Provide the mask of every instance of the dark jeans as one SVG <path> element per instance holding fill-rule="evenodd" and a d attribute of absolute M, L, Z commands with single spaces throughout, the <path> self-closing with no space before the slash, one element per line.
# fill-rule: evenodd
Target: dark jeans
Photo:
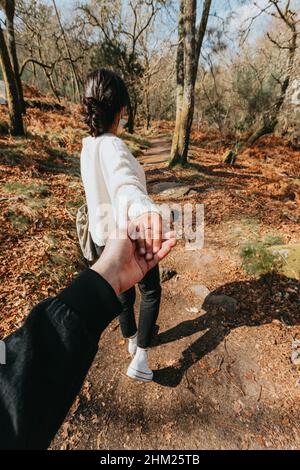
<path fill-rule="evenodd" d="M 159 312 L 161 296 L 161 292 L 159 268 L 157 265 L 147 273 L 143 279 L 138 284 L 141 296 L 139 321 L 137 329 L 134 311 L 134 306 L 136 298 L 136 291 L 134 287 L 123 293 L 118 297 L 123 307 L 121 314 L 119 316 L 119 320 L 122 333 L 125 338 L 128 338 L 138 333 L 137 342 L 138 346 L 142 348 L 149 348 L 155 329 L 156 322 Z M 97 247 L 97 251 L 99 255 L 103 252 L 104 247 Z"/>

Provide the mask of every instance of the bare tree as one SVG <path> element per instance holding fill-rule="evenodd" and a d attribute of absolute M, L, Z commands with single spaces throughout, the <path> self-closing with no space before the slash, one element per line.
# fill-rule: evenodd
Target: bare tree
<path fill-rule="evenodd" d="M 288 37 L 286 41 L 279 42 L 271 33 L 267 33 L 268 40 L 279 49 L 286 52 L 286 70 L 283 78 L 277 78 L 280 88 L 279 93 L 271 107 L 263 113 L 261 117 L 256 124 L 251 134 L 246 141 L 237 143 L 234 149 L 230 149 L 226 151 L 223 158 L 225 163 L 233 164 L 239 154 L 248 146 L 252 145 L 263 136 L 269 134 L 273 133 L 278 122 L 280 111 L 285 100 L 290 83 L 294 67 L 295 58 L 298 45 L 299 27 L 300 20 L 295 12 L 290 9 L 291 0 L 286 0 L 284 8 L 282 8 L 278 0 L 269 0 L 267 7 L 260 11 L 266 13 L 278 20 L 288 31 Z M 274 10 L 269 10 L 271 6 Z"/>
<path fill-rule="evenodd" d="M 14 73 L 18 90 L 19 99 L 22 110 L 25 114 L 25 105 L 21 80 L 19 72 L 19 64 L 17 56 L 16 44 L 15 35 L 14 21 L 15 13 L 15 0 L 1 0 L 1 5 L 4 11 L 6 18 L 6 32 L 7 46 L 12 66 L 13 66 Z"/>
<path fill-rule="evenodd" d="M 280 80 L 280 92 L 278 97 L 269 111 L 263 115 L 262 121 L 258 125 L 251 136 L 249 137 L 248 142 L 251 145 L 257 141 L 262 136 L 273 132 L 278 122 L 279 113 L 284 102 L 287 90 L 289 86 L 293 70 L 299 32 L 297 26 L 300 21 L 297 17 L 297 13 L 290 10 L 290 0 L 287 1 L 284 9 L 280 8 L 278 0 L 268 0 L 276 7 L 276 13 L 273 14 L 275 18 L 280 20 L 285 24 L 289 31 L 289 37 L 286 44 L 279 44 L 269 32 L 267 35 L 270 41 L 276 45 L 280 49 L 287 51 L 287 64 L 285 76 L 281 82 Z"/>
<path fill-rule="evenodd" d="M 204 0 L 201 22 L 196 30 L 196 14 L 197 4 L 196 0 L 181 0 L 178 27 L 178 43 L 176 65 L 177 89 L 176 114 L 176 120 L 171 152 L 170 165 L 183 164 L 187 163 L 187 158 L 190 136 L 191 127 L 194 113 L 195 85 L 197 77 L 198 65 L 203 41 L 207 26 L 212 0 Z"/>
<path fill-rule="evenodd" d="M 51 3 L 43 1 L 29 0 L 17 0 L 16 15 L 18 19 L 16 35 L 18 44 L 18 52 L 20 59 L 20 73 L 24 80 L 36 85 L 43 92 L 50 90 L 58 101 L 63 96 L 73 101 L 80 101 L 80 92 L 85 74 L 91 63 L 91 52 L 94 46 L 91 29 L 87 28 L 82 16 L 77 14 L 75 9 L 71 16 L 62 20 L 55 1 Z"/>
<path fill-rule="evenodd" d="M 52 0 L 55 12 L 61 33 L 66 52 L 71 66 L 73 84 L 74 94 L 75 99 L 80 99 L 80 83 L 78 77 L 76 66 L 71 53 L 68 43 L 64 28 L 62 24 L 55 0 Z"/>
<path fill-rule="evenodd" d="M 160 100 L 167 101 L 169 106 L 173 107 L 172 92 L 174 89 L 174 54 L 172 50 L 172 44 L 171 39 L 174 31 L 169 31 L 165 34 L 161 34 L 161 30 L 165 25 L 165 19 L 160 18 L 160 21 L 153 22 L 153 25 L 147 29 L 140 39 L 141 59 L 143 70 L 143 75 L 141 79 L 141 88 L 142 100 L 138 115 L 144 120 L 144 126 L 147 131 L 150 128 L 151 122 L 158 110 L 156 106 Z M 171 8 L 167 8 L 166 11 L 169 16 Z M 167 83 L 167 89 L 164 87 Z"/>
<path fill-rule="evenodd" d="M 160 10 L 165 1 L 161 0 L 148 0 L 143 2 L 140 0 L 132 0 L 128 1 L 127 17 L 123 17 L 124 13 L 119 1 L 116 1 L 109 9 L 105 3 L 95 0 L 80 6 L 80 10 L 85 13 L 88 23 L 98 30 L 99 36 L 99 48 L 96 56 L 98 64 L 112 66 L 122 74 L 130 90 L 131 101 L 128 107 L 128 131 L 132 133 L 134 129 L 134 125 L 138 107 L 141 102 L 141 98 L 140 89 L 144 71 L 141 57 L 140 44 L 143 36 L 151 25 L 155 17 Z"/>
<path fill-rule="evenodd" d="M 21 91 L 22 87 L 21 82 L 19 88 L 17 76 L 18 66 L 13 62 L 17 60 L 15 48 L 15 43 L 11 36 L 11 29 L 10 29 L 9 33 L 6 29 L 6 39 L 2 28 L 0 24 L 0 62 L 3 74 L 6 90 L 10 122 L 10 130 L 13 135 L 24 135 L 24 130 L 22 114 L 23 106 L 23 95 Z M 5 12 L 9 10 L 10 26 L 13 29 L 13 21 L 14 1 L 12 6 L 9 2 L 1 2 L 0 7 L 6 8 Z"/>
<path fill-rule="evenodd" d="M 60 99 L 58 90 L 54 80 L 55 69 L 62 57 L 62 51 L 63 47 L 60 43 L 61 32 L 57 34 L 57 23 L 54 18 L 51 8 L 47 5 L 30 0 L 18 0 L 17 5 L 17 15 L 19 20 L 18 31 L 17 35 L 21 60 L 20 75 L 22 76 L 28 72 L 28 66 L 31 65 L 35 80 L 34 84 L 43 92 L 47 86 L 58 100 Z"/>

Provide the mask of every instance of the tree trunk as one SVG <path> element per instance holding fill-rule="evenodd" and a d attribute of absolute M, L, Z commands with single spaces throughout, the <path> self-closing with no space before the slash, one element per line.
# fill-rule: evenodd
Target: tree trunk
<path fill-rule="evenodd" d="M 175 128 L 173 136 L 171 153 L 170 160 L 170 165 L 173 166 L 180 163 L 179 144 L 179 136 L 181 124 L 181 116 L 183 100 L 184 86 L 184 4 L 184 0 L 181 0 L 180 4 L 180 8 L 178 26 L 178 41 L 176 61 L 176 79 L 177 83 L 176 94 L 176 113 Z"/>
<path fill-rule="evenodd" d="M 25 113 L 26 111 L 22 85 L 19 69 L 19 66 L 16 49 L 15 35 L 14 26 L 15 4 L 14 0 L 6 0 L 4 4 L 6 19 L 6 27 L 7 47 L 14 73 L 17 87 L 20 105 L 22 112 Z"/>
<path fill-rule="evenodd" d="M 173 138 L 170 162 L 170 167 L 179 164 L 183 165 L 187 163 L 187 159 L 191 128 L 194 114 L 195 86 L 197 75 L 199 58 L 207 25 L 212 0 L 205 0 L 201 19 L 196 38 L 196 12 L 197 2 L 194 0 L 181 0 L 180 6 L 179 25 L 178 29 L 179 35 L 179 42 L 177 52 L 176 70 L 177 76 L 177 91 L 176 118 L 175 129 Z"/>
<path fill-rule="evenodd" d="M 50 87 L 52 91 L 52 92 L 56 98 L 59 102 L 61 101 L 60 98 L 58 91 L 56 89 L 52 76 L 52 72 L 50 73 L 49 74 L 45 68 L 44 69 L 45 73 Z"/>
<path fill-rule="evenodd" d="M 297 34 L 296 30 L 294 30 L 290 48 L 289 49 L 289 54 L 287 70 L 285 78 L 281 86 L 281 91 L 279 96 L 272 107 L 269 112 L 265 113 L 262 120 L 247 141 L 247 145 L 252 145 L 261 137 L 268 134 L 273 133 L 276 126 L 278 122 L 279 113 L 285 100 L 286 94 L 291 80 L 291 76 L 293 69 L 295 56 L 297 45 Z"/>
<path fill-rule="evenodd" d="M 149 83 L 147 83 L 147 88 L 145 92 L 145 98 L 144 96 L 145 102 L 145 124 L 144 126 L 146 130 L 149 130 L 151 121 L 150 103 L 149 94 Z"/>
<path fill-rule="evenodd" d="M 68 58 L 70 62 L 72 73 L 72 78 L 74 82 L 74 97 L 77 96 L 78 100 L 80 100 L 80 86 L 76 68 L 73 61 L 72 56 L 67 40 L 66 36 L 60 17 L 55 0 L 52 0 L 58 22 L 61 32 Z M 75 97 L 74 102 L 76 99 Z"/>
<path fill-rule="evenodd" d="M 194 84 L 196 83 L 198 68 L 199 60 L 202 47 L 204 38 L 206 32 L 212 0 L 205 0 L 203 7 L 203 10 L 201 20 L 197 31 L 196 44 L 195 60 L 194 77 Z"/>
<path fill-rule="evenodd" d="M 178 145 L 178 154 L 176 159 L 180 158 L 180 163 L 183 165 L 187 163 L 187 156 L 190 138 L 190 133 L 194 110 L 194 74 L 195 62 L 194 64 L 195 56 L 195 32 L 196 10 L 196 0 L 189 0 L 185 6 L 184 32 L 185 36 L 184 47 L 184 55 L 185 59 L 184 70 L 184 88 L 180 122 Z"/>
<path fill-rule="evenodd" d="M 0 64 L 2 69 L 6 90 L 8 105 L 10 124 L 10 130 L 13 135 L 24 135 L 24 129 L 22 115 L 22 110 L 20 104 L 17 85 L 16 83 L 14 71 L 10 59 L 9 54 L 5 40 L 2 28 L 0 26 Z"/>
<path fill-rule="evenodd" d="M 130 134 L 133 134 L 134 130 L 134 111 L 131 102 L 129 102 L 127 107 L 128 111 L 128 121 L 126 126 L 127 130 Z"/>
<path fill-rule="evenodd" d="M 288 138 L 296 144 L 297 141 L 300 141 L 300 95 L 299 91 L 300 79 L 300 54 L 296 54 L 295 57 L 293 69 L 288 89 L 287 90 L 285 99 L 281 109 L 277 126 L 276 128 L 280 130 L 281 134 Z"/>
<path fill-rule="evenodd" d="M 32 63 L 32 71 L 31 86 L 36 85 L 37 81 L 37 76 L 36 65 L 33 61 Z M 31 56 L 33 56 L 32 52 L 31 51 Z"/>
<path fill-rule="evenodd" d="M 60 99 L 59 94 L 55 87 L 52 77 L 53 71 L 53 67 L 46 65 L 43 60 L 42 49 L 41 40 L 39 36 L 37 38 L 38 51 L 39 55 L 39 61 L 34 60 L 36 59 L 30 59 L 32 60 L 37 64 L 42 67 L 44 73 L 49 86 L 53 94 L 60 103 Z M 49 73 L 49 68 L 51 69 Z"/>

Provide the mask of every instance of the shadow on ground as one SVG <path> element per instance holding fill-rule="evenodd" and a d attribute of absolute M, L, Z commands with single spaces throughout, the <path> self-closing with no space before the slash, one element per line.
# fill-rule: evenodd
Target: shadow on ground
<path fill-rule="evenodd" d="M 176 387 L 181 381 L 188 369 L 209 353 L 215 349 L 233 329 L 243 326 L 258 326 L 270 323 L 274 320 L 278 320 L 286 325 L 300 325 L 300 283 L 293 279 L 288 278 L 282 275 L 274 275 L 271 286 L 268 278 L 262 277 L 258 280 L 226 284 L 215 290 L 209 295 L 220 295 L 224 294 L 233 297 L 237 302 L 237 310 L 233 313 L 227 312 L 210 304 L 209 297 L 203 303 L 204 314 L 195 319 L 182 322 L 170 329 L 158 335 L 154 341 L 154 346 L 172 342 L 199 332 L 207 330 L 203 335 L 182 352 L 181 358 L 176 365 L 157 370 L 154 374 L 154 381 L 164 386 L 171 387 Z"/>

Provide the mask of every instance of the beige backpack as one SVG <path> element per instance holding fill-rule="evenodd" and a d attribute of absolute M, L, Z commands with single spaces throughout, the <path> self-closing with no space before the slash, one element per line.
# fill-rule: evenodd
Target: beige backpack
<path fill-rule="evenodd" d="M 83 204 L 79 209 L 77 213 L 76 220 L 76 225 L 79 242 L 83 255 L 86 260 L 90 262 L 94 261 L 98 257 L 96 247 L 92 239 L 91 235 L 89 231 L 89 226 L 88 211 L 87 204 Z"/>

